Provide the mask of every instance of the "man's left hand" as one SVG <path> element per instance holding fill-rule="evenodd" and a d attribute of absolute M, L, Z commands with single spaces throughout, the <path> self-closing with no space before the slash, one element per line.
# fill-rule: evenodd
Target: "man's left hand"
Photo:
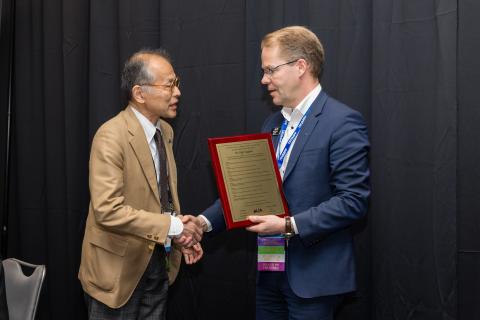
<path fill-rule="evenodd" d="M 285 219 L 274 215 L 268 215 L 264 216 L 248 216 L 248 220 L 255 224 L 246 228 L 249 231 L 257 233 L 261 235 L 267 235 L 280 234 L 285 233 Z"/>
<path fill-rule="evenodd" d="M 200 243 L 197 243 L 191 247 L 188 248 L 184 247 L 181 248 L 186 264 L 193 264 L 197 262 L 202 258 L 203 254 L 203 250 Z"/>

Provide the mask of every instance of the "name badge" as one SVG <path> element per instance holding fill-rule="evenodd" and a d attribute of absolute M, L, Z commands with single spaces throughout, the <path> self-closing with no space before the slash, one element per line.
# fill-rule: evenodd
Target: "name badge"
<path fill-rule="evenodd" d="M 257 240 L 258 248 L 258 256 L 257 271 L 285 271 L 285 238 L 282 236 L 258 236 Z"/>
<path fill-rule="evenodd" d="M 273 136 L 278 136 L 280 132 L 280 128 L 278 127 L 274 127 L 276 128 L 273 128 L 271 133 L 272 133 Z"/>

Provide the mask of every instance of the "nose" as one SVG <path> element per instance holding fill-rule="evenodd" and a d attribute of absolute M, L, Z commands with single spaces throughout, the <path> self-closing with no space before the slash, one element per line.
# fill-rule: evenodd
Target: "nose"
<path fill-rule="evenodd" d="M 181 92 L 179 88 L 180 87 L 174 86 L 173 93 L 173 94 L 175 97 L 179 97 L 181 96 Z"/>
<path fill-rule="evenodd" d="M 261 83 L 264 85 L 268 84 L 270 81 L 270 79 L 264 72 L 263 75 L 261 79 Z"/>

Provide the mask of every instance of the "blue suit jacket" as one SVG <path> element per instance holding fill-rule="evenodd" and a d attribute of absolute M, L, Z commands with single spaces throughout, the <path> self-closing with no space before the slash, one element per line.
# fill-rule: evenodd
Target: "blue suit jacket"
<path fill-rule="evenodd" d="M 290 211 L 294 218 L 299 234 L 290 239 L 287 253 L 286 270 L 291 288 L 299 297 L 308 298 L 343 293 L 355 290 L 355 268 L 352 237 L 347 227 L 367 213 L 368 198 L 370 193 L 368 158 L 369 144 L 366 126 L 361 114 L 321 92 L 310 108 L 312 108 L 292 149 L 284 177 L 283 187 Z M 212 224 L 214 231 L 226 229 L 220 202 L 218 201 L 203 213 Z M 275 128 L 279 128 L 284 118 L 279 111 L 267 118 L 262 128 L 262 132 L 270 132 Z M 273 136 L 273 145 L 278 145 L 278 136 Z"/>

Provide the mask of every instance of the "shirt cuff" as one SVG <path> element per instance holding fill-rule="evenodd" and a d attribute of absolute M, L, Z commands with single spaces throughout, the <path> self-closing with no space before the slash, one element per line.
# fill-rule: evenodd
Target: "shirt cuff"
<path fill-rule="evenodd" d="M 183 231 L 183 224 L 181 220 L 178 217 L 170 216 L 171 220 L 170 227 L 168 232 L 168 236 L 171 237 L 179 236 Z"/>
<path fill-rule="evenodd" d="M 208 232 L 212 231 L 212 226 L 210 222 L 205 216 L 200 214 L 200 215 L 197 216 L 201 218 L 205 221 L 205 222 L 207 226 L 206 232 Z"/>
<path fill-rule="evenodd" d="M 294 234 L 298 235 L 299 234 L 295 221 L 294 217 L 293 216 L 290 218 L 292 226 L 294 233 Z"/>

